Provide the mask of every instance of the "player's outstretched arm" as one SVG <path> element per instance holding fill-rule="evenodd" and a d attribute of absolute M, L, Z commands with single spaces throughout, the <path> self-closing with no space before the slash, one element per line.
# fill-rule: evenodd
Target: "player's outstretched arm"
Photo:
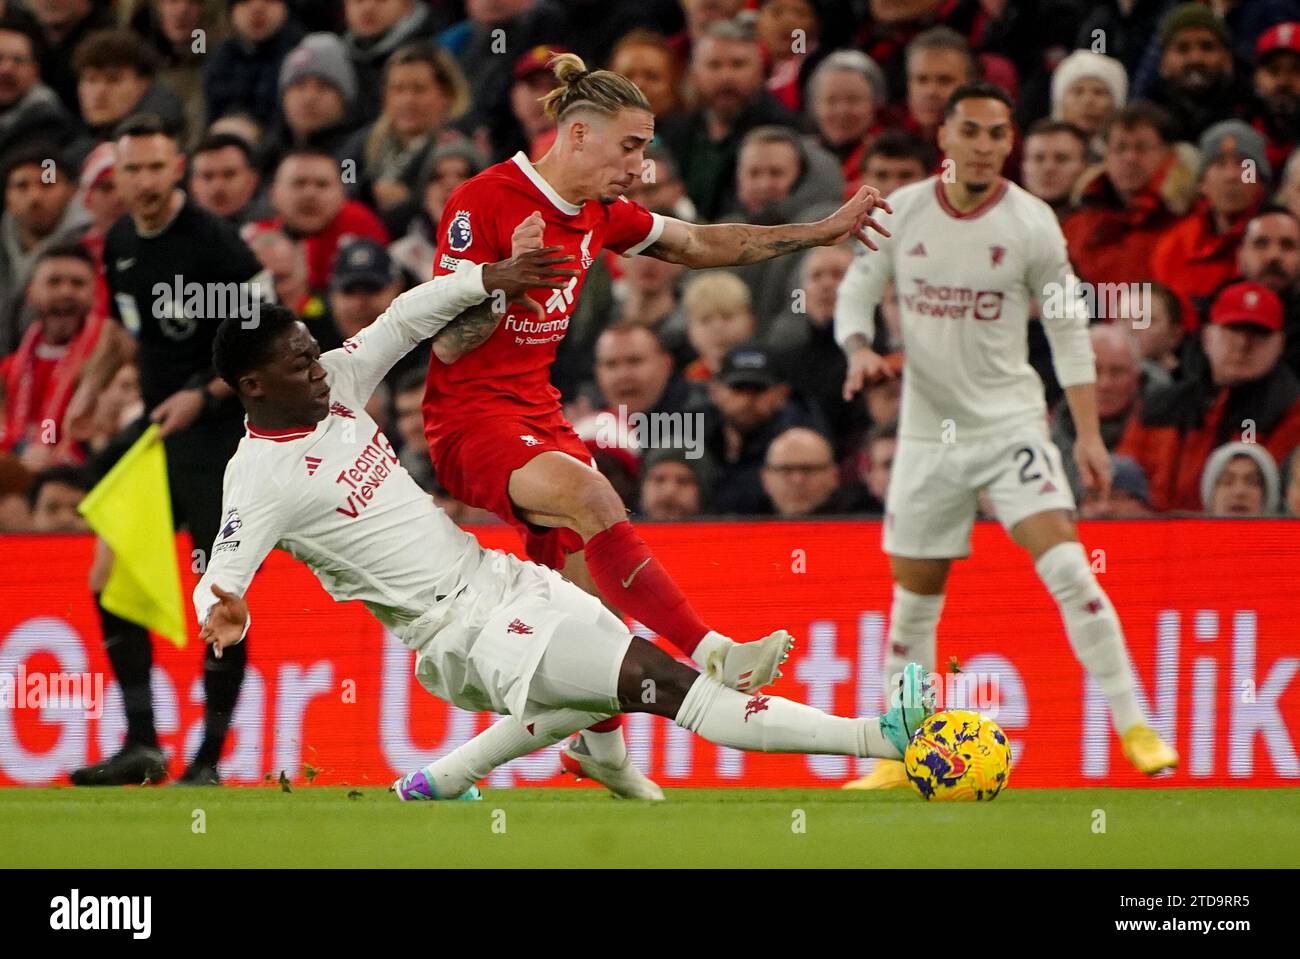
<path fill-rule="evenodd" d="M 483 286 L 488 295 L 482 303 L 465 310 L 443 328 L 432 340 L 434 354 L 445 364 L 454 363 L 489 339 L 513 302 L 544 319 L 544 308 L 527 293 L 534 289 L 564 289 L 578 272 L 562 265 L 575 258 L 562 253 L 560 246 L 522 251 L 506 260 L 484 264 L 482 278 Z"/>
<path fill-rule="evenodd" d="M 813 223 L 762 226 L 734 223 L 700 225 L 665 217 L 665 226 L 659 239 L 645 250 L 646 255 L 693 268 L 702 268 L 748 264 L 817 246 L 834 245 L 854 236 L 872 250 L 879 249 L 871 236 L 871 230 L 887 238 L 891 234 L 870 215 L 876 209 L 892 213 L 892 209 L 875 187 L 864 186 L 834 214 Z"/>

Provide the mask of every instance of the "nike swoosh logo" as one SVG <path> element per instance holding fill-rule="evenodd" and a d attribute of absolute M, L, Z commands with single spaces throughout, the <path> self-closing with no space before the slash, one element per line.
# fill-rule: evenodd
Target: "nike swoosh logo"
<path fill-rule="evenodd" d="M 650 557 L 647 557 L 637 566 L 627 578 L 621 581 L 624 588 L 630 588 L 633 581 L 638 574 L 650 561 Z"/>

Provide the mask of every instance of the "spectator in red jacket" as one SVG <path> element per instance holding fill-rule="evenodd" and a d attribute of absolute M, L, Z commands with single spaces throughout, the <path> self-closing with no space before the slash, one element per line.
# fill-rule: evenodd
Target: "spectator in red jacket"
<path fill-rule="evenodd" d="M 1264 137 L 1240 120 L 1229 120 L 1211 126 L 1199 140 L 1200 168 L 1198 179 L 1201 200 L 1193 212 L 1173 226 L 1156 245 L 1152 254 L 1152 277 L 1199 306 L 1213 291 L 1237 272 L 1237 256 L 1247 222 L 1264 201 L 1273 174 L 1266 155 Z M 1195 316 L 1185 317 L 1190 329 L 1195 329 Z"/>
<path fill-rule="evenodd" d="M 1200 374 L 1146 396 L 1139 414 L 1129 424 L 1117 452 L 1134 457 L 1150 476 L 1152 504 L 1159 510 L 1200 511 L 1202 507 L 1200 480 L 1211 453 L 1228 441 L 1243 440 L 1260 444 L 1280 462 L 1300 443 L 1300 379 L 1280 360 L 1283 347 L 1282 305 L 1276 294 L 1261 284 L 1243 281 L 1227 286 L 1213 301 L 1207 327 L 1201 331 L 1202 344 L 1208 363 Z"/>
<path fill-rule="evenodd" d="M 257 222 L 255 232 L 265 229 L 280 229 L 303 245 L 307 257 L 310 287 L 316 292 L 328 289 L 336 252 L 344 237 L 369 238 L 386 245 L 389 240 L 386 230 L 376 215 L 360 202 L 346 199 L 337 163 L 329 152 L 313 148 L 305 147 L 289 151 L 280 162 L 271 187 L 270 198 L 275 215 L 272 219 Z"/>
<path fill-rule="evenodd" d="M 19 454 L 27 468 L 34 472 L 54 463 L 80 462 L 81 452 L 62 436 L 61 424 L 81 370 L 97 342 L 104 314 L 92 312 L 95 300 L 95 264 L 91 253 L 78 244 L 52 247 L 41 255 L 27 289 L 27 300 L 35 316 L 15 352 L 0 362 L 0 382 L 3 386 L 4 427 L 0 450 Z"/>
<path fill-rule="evenodd" d="M 1106 156 L 1102 168 L 1081 180 L 1078 211 L 1066 218 L 1062 226 L 1073 265 L 1082 280 L 1092 283 L 1146 282 L 1152 278 L 1152 250 L 1185 210 L 1180 194 L 1178 157 L 1173 147 L 1174 133 L 1168 113 L 1150 103 L 1132 102 L 1117 113 L 1106 133 Z"/>

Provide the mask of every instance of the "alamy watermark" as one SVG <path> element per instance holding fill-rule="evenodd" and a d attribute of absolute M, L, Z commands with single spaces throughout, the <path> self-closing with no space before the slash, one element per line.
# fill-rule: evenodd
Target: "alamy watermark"
<path fill-rule="evenodd" d="M 238 318 L 243 329 L 255 329 L 260 321 L 261 285 L 258 281 L 215 283 L 185 282 L 183 277 L 177 273 L 171 283 L 159 282 L 153 285 L 152 317 L 162 322 L 177 325 L 195 324 L 198 318 Z"/>
<path fill-rule="evenodd" d="M 16 673 L 0 672 L 0 709 L 65 710 L 82 710 L 88 720 L 102 717 L 104 697 L 104 677 L 102 673 L 68 673 L 64 672 L 28 673 L 21 664 Z"/>
<path fill-rule="evenodd" d="M 601 449 L 621 448 L 633 450 L 656 449 L 682 449 L 686 459 L 698 459 L 703 456 L 704 426 L 702 413 L 665 412 L 628 412 L 627 407 L 621 403 L 615 410 L 602 412 L 596 415 L 596 444 Z"/>
<path fill-rule="evenodd" d="M 934 696 L 936 711 L 953 710 L 971 710 L 995 720 L 999 712 L 1001 699 L 997 672 L 972 672 L 962 671 L 945 673 L 932 672 L 926 675 L 923 684 L 922 697 Z M 915 706 L 920 704 L 910 701 L 910 690 L 904 687 L 901 672 L 889 677 L 889 706 Z"/>
<path fill-rule="evenodd" d="M 1150 323 L 1152 295 L 1152 284 L 1144 282 L 1118 283 L 1088 283 L 1071 276 L 1065 283 L 1048 283 L 1044 288 L 1041 312 L 1044 319 L 1058 319 L 1067 317 L 1082 307 L 1090 320 L 1129 322 L 1133 329 L 1146 329 Z"/>

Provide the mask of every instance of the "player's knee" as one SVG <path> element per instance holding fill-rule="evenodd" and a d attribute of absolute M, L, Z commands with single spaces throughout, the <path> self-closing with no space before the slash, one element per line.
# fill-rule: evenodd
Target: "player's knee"
<path fill-rule="evenodd" d="M 626 517 L 626 509 L 620 497 L 603 475 L 593 472 L 590 478 L 582 480 L 570 495 L 572 517 L 581 533 L 591 530 L 591 534 L 607 528 Z"/>
<path fill-rule="evenodd" d="M 1034 565 L 1043 583 L 1053 595 L 1059 599 L 1090 592 L 1096 589 L 1096 580 L 1089 565 L 1083 545 L 1073 540 L 1056 544 L 1041 554 Z"/>

